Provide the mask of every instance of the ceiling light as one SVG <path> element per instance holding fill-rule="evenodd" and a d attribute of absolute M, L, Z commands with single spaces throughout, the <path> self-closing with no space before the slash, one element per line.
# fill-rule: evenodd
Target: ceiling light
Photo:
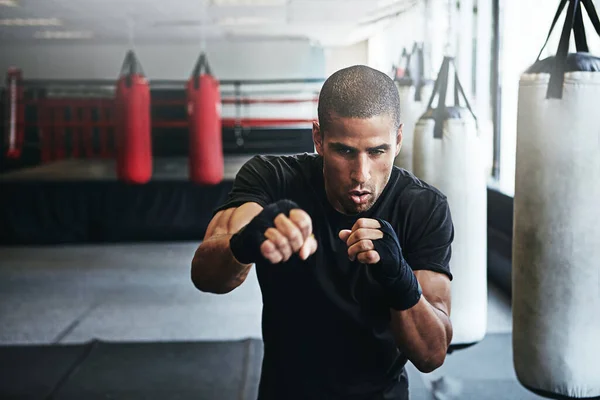
<path fill-rule="evenodd" d="M 16 1 L 17 0 L 0 0 L 0 6 L 16 7 L 18 5 Z"/>
<path fill-rule="evenodd" d="M 287 4 L 288 0 L 211 0 L 212 5 L 217 6 L 247 6 L 251 7 L 258 6 L 283 6 Z"/>
<path fill-rule="evenodd" d="M 88 39 L 93 37 L 93 32 L 89 31 L 39 31 L 34 33 L 34 38 L 39 39 Z"/>
<path fill-rule="evenodd" d="M 21 27 L 26 26 L 59 26 L 63 23 L 57 18 L 6 18 L 4 19 L 0 19 L 0 26 L 17 26 Z"/>

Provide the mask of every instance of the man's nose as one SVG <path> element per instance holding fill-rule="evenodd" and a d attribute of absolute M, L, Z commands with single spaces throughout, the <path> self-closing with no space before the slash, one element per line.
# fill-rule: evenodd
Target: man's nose
<path fill-rule="evenodd" d="M 352 169 L 351 176 L 352 180 L 360 184 L 366 183 L 370 178 L 370 161 L 367 155 L 360 154 L 356 159 Z"/>

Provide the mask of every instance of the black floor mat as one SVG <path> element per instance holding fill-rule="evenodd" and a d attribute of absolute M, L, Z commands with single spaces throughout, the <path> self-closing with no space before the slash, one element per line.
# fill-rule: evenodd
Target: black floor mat
<path fill-rule="evenodd" d="M 2 378 L 0 382 L 0 399 L 50 399 L 57 400 L 78 399 L 125 399 L 129 400 L 148 399 L 230 399 L 243 400 L 256 398 L 262 358 L 262 342 L 257 340 L 234 342 L 197 342 L 121 343 L 94 342 L 83 346 L 25 347 L 0 348 L 0 360 L 2 364 Z"/>
<path fill-rule="evenodd" d="M 250 371 L 260 367 L 262 347 L 258 353 L 259 341 L 248 340 L 236 342 L 156 343 L 98 343 L 85 361 L 56 393 L 55 400 L 103 399 L 127 399 L 131 400 L 146 399 L 250 399 L 256 397 L 249 381 Z"/>
<path fill-rule="evenodd" d="M 120 343 L 94 342 L 79 346 L 30 346 L 0 347 L 0 399 L 14 399 L 92 400 L 99 399 L 129 400 L 154 399 L 251 400 L 256 399 L 263 351 L 262 343 L 259 339 L 230 342 L 190 342 Z M 409 364 L 411 400 L 436 400 L 431 391 L 432 378 L 443 375 L 448 389 L 441 388 L 436 399 L 517 400 L 543 399 L 523 388 L 517 381 L 512 364 L 511 336 L 507 334 L 488 335 L 480 344 L 449 354 L 444 366 L 433 374 L 422 375 Z"/>
<path fill-rule="evenodd" d="M 61 382 L 66 377 L 70 374 L 71 370 L 85 358 L 91 345 L 72 345 L 56 346 L 43 346 L 0 346 L 0 399 L 46 399 Z"/>

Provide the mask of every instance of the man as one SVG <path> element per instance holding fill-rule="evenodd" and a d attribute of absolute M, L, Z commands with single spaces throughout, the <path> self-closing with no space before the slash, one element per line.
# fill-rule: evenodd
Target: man
<path fill-rule="evenodd" d="M 410 360 L 421 372 L 431 372 L 443 364 L 452 335 L 450 319 L 450 282 L 452 278 L 449 266 L 454 231 L 448 204 L 444 194 L 392 164 L 403 142 L 398 92 L 392 80 L 384 74 L 365 66 L 353 66 L 334 73 L 323 85 L 318 104 L 318 123 L 313 124 L 313 139 L 317 153 L 292 156 L 257 156 L 241 167 L 227 202 L 218 208 L 192 261 L 192 280 L 199 290 L 215 293 L 227 293 L 243 283 L 254 263 L 263 296 L 263 329 L 264 355 L 258 399 L 408 399 L 408 383 L 404 365 Z"/>

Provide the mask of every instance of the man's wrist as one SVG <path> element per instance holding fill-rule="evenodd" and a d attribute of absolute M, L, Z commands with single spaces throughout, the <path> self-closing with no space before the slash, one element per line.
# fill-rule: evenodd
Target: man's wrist
<path fill-rule="evenodd" d="M 289 200 L 283 199 L 271 204 L 267 206 L 245 226 L 230 238 L 230 249 L 235 259 L 242 264 L 249 264 L 259 262 L 265 260 L 260 249 L 261 245 L 266 239 L 264 235 L 266 230 L 275 226 L 274 220 L 279 214 L 283 214 L 288 217 L 292 209 L 299 208 L 297 204 Z"/>
<path fill-rule="evenodd" d="M 401 266 L 399 275 L 396 280 L 384 284 L 385 296 L 390 307 L 396 310 L 401 311 L 409 309 L 416 305 L 419 302 L 422 295 L 422 289 L 415 274 L 405 261 L 402 260 L 403 265 Z"/>
<path fill-rule="evenodd" d="M 374 265 L 375 271 L 374 275 L 384 289 L 386 297 L 390 307 L 399 310 L 404 310 L 413 307 L 420 299 L 422 291 L 418 281 L 412 269 L 404 259 L 400 243 L 395 231 L 390 223 L 382 219 L 377 219 L 381 226 L 380 230 L 384 234 L 383 238 L 374 241 L 374 247 L 380 256 L 380 261 Z"/>
<path fill-rule="evenodd" d="M 236 233 L 231 236 L 229 240 L 229 247 L 232 255 L 237 262 L 244 265 L 251 264 L 256 262 L 260 254 L 260 250 L 258 250 L 258 255 L 255 246 L 249 245 L 249 238 L 244 235 L 244 230 L 248 227 L 246 226 Z"/>

